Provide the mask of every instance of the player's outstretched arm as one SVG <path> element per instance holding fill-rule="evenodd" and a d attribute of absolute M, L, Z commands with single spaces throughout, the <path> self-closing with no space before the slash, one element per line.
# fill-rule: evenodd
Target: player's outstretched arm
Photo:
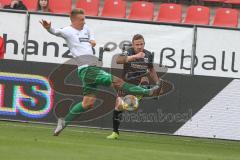
<path fill-rule="evenodd" d="M 125 63 L 134 61 L 141 58 L 144 58 L 145 54 L 144 52 L 140 52 L 137 54 L 129 56 L 123 55 L 119 55 L 116 60 L 116 63 L 119 64 L 124 64 Z"/>
<path fill-rule="evenodd" d="M 118 55 L 116 59 L 116 63 L 118 64 L 122 64 L 127 63 L 127 56 L 125 55 Z"/>
<path fill-rule="evenodd" d="M 57 36 L 64 37 L 61 31 L 61 29 L 55 29 L 52 27 L 51 26 L 51 22 L 49 22 L 45 20 L 40 20 L 42 21 L 39 21 L 42 26 L 50 33 Z"/>

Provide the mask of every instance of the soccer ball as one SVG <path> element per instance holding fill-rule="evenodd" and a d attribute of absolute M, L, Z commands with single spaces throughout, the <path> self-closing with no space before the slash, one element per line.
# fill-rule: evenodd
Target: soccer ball
<path fill-rule="evenodd" d="M 122 98 L 122 103 L 123 109 L 128 111 L 132 111 L 136 110 L 139 106 L 139 102 L 136 96 L 132 95 L 126 95 L 126 96 Z"/>

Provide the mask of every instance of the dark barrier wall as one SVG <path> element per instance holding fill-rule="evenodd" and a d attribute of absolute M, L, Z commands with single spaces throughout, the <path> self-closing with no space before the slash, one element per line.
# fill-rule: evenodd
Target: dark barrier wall
<path fill-rule="evenodd" d="M 69 85 L 61 91 L 55 92 L 50 86 L 49 76 L 60 64 L 56 64 L 33 62 L 28 62 L 9 60 L 1 60 L 0 67 L 0 119 L 4 119 L 41 122 L 54 123 L 56 122 L 57 116 L 64 115 L 71 105 L 72 104 L 76 103 L 82 99 L 80 82 L 77 77 L 76 72 L 72 72 L 64 82 Z M 227 85 L 233 80 L 229 78 L 221 78 L 202 76 L 194 76 L 174 74 L 166 74 L 163 78 L 172 82 L 175 86 L 174 91 L 169 94 L 158 99 L 145 100 L 140 103 L 140 109 L 136 112 L 124 112 L 122 122 L 121 129 L 155 132 L 174 133 L 184 124 L 207 103 L 223 89 Z M 114 99 L 115 92 L 110 89 L 101 92 L 98 101 L 98 107 L 86 113 L 79 118 L 76 124 L 96 127 L 111 128 L 112 124 L 112 111 L 114 107 Z"/>

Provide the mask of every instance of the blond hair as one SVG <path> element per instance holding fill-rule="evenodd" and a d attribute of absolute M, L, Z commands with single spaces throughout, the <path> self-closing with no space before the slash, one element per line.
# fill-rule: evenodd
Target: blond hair
<path fill-rule="evenodd" d="M 70 16 L 71 18 L 76 16 L 76 15 L 80 14 L 84 15 L 85 14 L 83 9 L 81 9 L 75 8 L 74 10 L 73 8 L 70 14 Z"/>

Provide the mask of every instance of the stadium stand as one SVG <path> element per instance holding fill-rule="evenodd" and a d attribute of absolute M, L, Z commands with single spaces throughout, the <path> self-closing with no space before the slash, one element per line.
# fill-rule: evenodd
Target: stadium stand
<path fill-rule="evenodd" d="M 63 14 L 70 13 L 72 8 L 72 0 L 50 0 L 49 2 L 49 6 L 50 10 L 54 13 L 59 13 Z"/>
<path fill-rule="evenodd" d="M 157 17 L 157 21 L 162 22 L 179 23 L 181 23 L 182 19 L 182 6 L 178 4 L 168 3 L 170 4 L 161 4 L 159 7 L 158 15 Z"/>
<path fill-rule="evenodd" d="M 11 3 L 11 0 L 0 0 L 0 2 L 2 6 L 7 5 Z"/>
<path fill-rule="evenodd" d="M 210 19 L 210 9 L 208 7 L 202 6 L 191 6 L 187 8 L 186 16 L 185 21 L 184 23 L 191 24 L 205 25 L 209 25 Z"/>
<path fill-rule="evenodd" d="M 154 12 L 154 4 L 150 2 L 138 1 L 140 2 L 133 2 L 131 6 L 130 13 L 128 19 L 141 20 L 147 20 L 151 21 L 153 20 Z"/>
<path fill-rule="evenodd" d="M 100 4 L 100 0 L 77 0 L 76 4 L 76 8 L 80 8 L 84 9 L 86 15 L 91 16 L 98 16 L 99 8 Z"/>
<path fill-rule="evenodd" d="M 209 6 L 209 7 L 198 5 L 191 5 L 171 3 L 152 2 L 144 1 L 136 1 L 114 0 L 49 0 L 49 8 L 52 13 L 69 14 L 72 8 L 73 7 L 80 8 L 84 9 L 87 16 L 99 16 L 111 18 L 126 18 L 130 20 L 138 20 L 162 22 L 171 23 L 183 23 L 187 24 L 202 25 L 208 25 L 224 27 L 238 27 L 238 10 L 229 8 L 221 8 L 214 6 L 213 7 Z M 236 5 L 240 4 L 240 0 L 198 0 L 197 3 L 201 4 L 205 2 L 221 3 L 229 6 Z M 38 0 L 22 0 L 24 4 L 25 4 L 29 11 L 37 11 L 37 6 Z M 7 4 L 10 4 L 11 0 L 0 0 L 0 4 L 3 6 Z M 215 15 L 211 14 L 211 10 L 216 12 Z M 155 5 L 160 7 L 158 9 L 154 9 Z M 156 17 L 154 17 L 154 13 L 156 13 Z M 127 6 L 131 6 L 128 9 Z"/>
<path fill-rule="evenodd" d="M 240 0 L 225 0 L 224 3 L 227 4 L 240 4 Z"/>
<path fill-rule="evenodd" d="M 46 1 L 42 0 L 38 0 L 37 9 L 38 12 L 45 12 L 52 13 L 52 12 L 49 7 L 49 0 L 44 0 Z"/>
<path fill-rule="evenodd" d="M 26 6 L 29 11 L 36 11 L 37 9 L 38 4 L 38 0 L 22 0 L 25 6 Z"/>
<path fill-rule="evenodd" d="M 115 0 L 117 1 L 111 0 L 105 0 L 101 16 L 104 17 L 121 18 L 125 18 L 126 16 L 126 2 L 121 0 Z"/>
<path fill-rule="evenodd" d="M 203 2 L 212 3 L 225 3 L 223 2 L 227 0 L 199 0 L 199 2 Z"/>
<path fill-rule="evenodd" d="M 27 10 L 27 8 L 23 2 L 22 0 L 17 0 L 19 1 L 13 0 L 15 1 L 11 1 L 7 4 L 4 4 L 9 1 L 5 1 L 2 3 L 0 2 L 1 3 L 1 7 L 5 8 L 3 9 L 7 9 L 22 10 Z"/>
<path fill-rule="evenodd" d="M 238 11 L 234 9 L 226 8 L 219 8 L 215 10 L 215 14 L 213 24 L 213 26 L 232 27 L 237 27 L 238 25 Z"/>

